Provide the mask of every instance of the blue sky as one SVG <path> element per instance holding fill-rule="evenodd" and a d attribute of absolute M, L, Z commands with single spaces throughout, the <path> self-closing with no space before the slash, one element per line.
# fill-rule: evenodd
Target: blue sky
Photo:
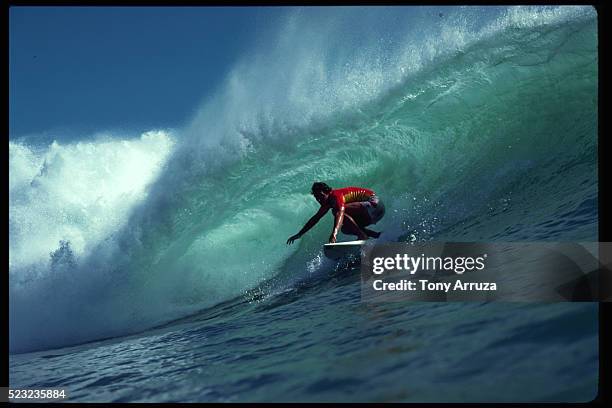
<path fill-rule="evenodd" d="M 243 51 L 251 46 L 255 35 L 268 27 L 284 9 L 280 8 L 162 7 L 10 7 L 10 61 L 9 126 L 10 138 L 28 136 L 67 139 L 102 130 L 144 131 L 157 127 L 176 127 L 185 123 L 208 92 L 213 91 Z"/>

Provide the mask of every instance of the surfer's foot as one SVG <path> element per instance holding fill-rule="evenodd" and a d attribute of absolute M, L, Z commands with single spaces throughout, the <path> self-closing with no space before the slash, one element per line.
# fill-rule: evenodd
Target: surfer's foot
<path fill-rule="evenodd" d="M 379 237 L 381 234 L 381 232 L 377 232 L 369 229 L 364 229 L 364 232 L 370 237 L 375 238 L 379 238 Z"/>
<path fill-rule="evenodd" d="M 360 234 L 356 236 L 361 240 L 366 240 L 368 239 L 368 235 L 364 234 Z"/>

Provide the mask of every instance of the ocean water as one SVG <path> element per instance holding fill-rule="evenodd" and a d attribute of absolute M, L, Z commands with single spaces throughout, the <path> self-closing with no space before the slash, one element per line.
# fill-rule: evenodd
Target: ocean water
<path fill-rule="evenodd" d="M 588 401 L 596 396 L 598 375 L 598 305 L 594 303 L 404 303 L 370 304 L 361 301 L 359 266 L 325 260 L 320 249 L 332 226 L 329 216 L 291 247 L 284 244 L 318 208 L 308 191 L 313 181 L 322 180 L 333 186 L 358 185 L 374 189 L 386 202 L 387 214 L 377 226 L 386 241 L 597 241 L 597 14 L 591 7 L 533 7 L 481 8 L 459 7 L 440 13 L 431 9 L 290 9 L 285 20 L 235 66 L 214 95 L 210 95 L 183 129 L 155 129 L 133 138 L 101 134 L 78 141 L 40 146 L 21 139 L 9 141 L 9 201 L 10 387 L 15 388 L 66 388 L 71 400 L 86 402 L 119 401 Z"/>

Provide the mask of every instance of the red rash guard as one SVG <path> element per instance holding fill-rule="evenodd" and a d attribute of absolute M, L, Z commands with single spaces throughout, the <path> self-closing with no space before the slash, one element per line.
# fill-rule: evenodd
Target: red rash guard
<path fill-rule="evenodd" d="M 344 205 L 349 203 L 356 202 L 368 201 L 370 197 L 375 195 L 374 191 L 366 188 L 356 187 L 344 187 L 346 188 L 334 189 L 330 192 L 330 197 L 328 202 L 331 207 L 336 210 L 340 210 L 344 208 Z"/>

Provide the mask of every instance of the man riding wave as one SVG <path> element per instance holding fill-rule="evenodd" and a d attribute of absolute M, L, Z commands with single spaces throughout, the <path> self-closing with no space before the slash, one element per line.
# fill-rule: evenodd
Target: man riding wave
<path fill-rule="evenodd" d="M 385 206 L 372 190 L 360 187 L 349 187 L 333 189 L 323 182 L 315 182 L 312 186 L 311 192 L 321 206 L 315 215 L 313 215 L 299 232 L 288 239 L 286 244 L 291 244 L 309 230 L 331 209 L 334 216 L 334 226 L 329 239 L 329 243 L 335 243 L 339 229 L 346 235 L 356 235 L 358 239 L 365 240 L 370 237 L 378 238 L 380 233 L 364 227 L 376 223 L 385 215 Z"/>

